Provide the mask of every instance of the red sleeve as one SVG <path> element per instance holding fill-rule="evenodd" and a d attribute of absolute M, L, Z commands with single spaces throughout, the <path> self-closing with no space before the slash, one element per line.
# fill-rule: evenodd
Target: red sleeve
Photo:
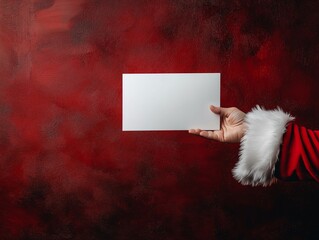
<path fill-rule="evenodd" d="M 283 140 L 279 157 L 278 161 L 275 168 L 275 177 L 279 179 L 286 180 L 314 180 L 319 182 L 319 131 L 314 131 L 298 125 L 292 122 L 288 124 L 286 132 L 283 136 Z"/>

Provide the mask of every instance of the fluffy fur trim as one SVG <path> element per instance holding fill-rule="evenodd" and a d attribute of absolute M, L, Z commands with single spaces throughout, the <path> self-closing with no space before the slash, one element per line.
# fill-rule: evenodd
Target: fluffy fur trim
<path fill-rule="evenodd" d="M 280 108 L 278 107 L 274 110 L 267 110 L 257 105 L 252 111 L 246 114 L 245 120 L 247 129 L 244 136 L 242 137 L 240 145 L 239 160 L 233 170 L 233 174 L 234 178 L 244 185 L 248 185 L 257 186 L 257 185 L 268 186 L 272 184 L 275 180 L 274 175 L 275 164 L 277 160 L 283 135 L 286 130 L 286 126 L 288 122 L 295 119 L 290 114 L 286 113 Z"/>

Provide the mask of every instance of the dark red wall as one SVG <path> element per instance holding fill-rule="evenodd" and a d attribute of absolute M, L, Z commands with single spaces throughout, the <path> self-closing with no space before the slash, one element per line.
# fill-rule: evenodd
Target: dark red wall
<path fill-rule="evenodd" d="M 299 123 L 311 128 L 319 127 L 319 78 L 319 1 L 250 0 L 246 1 L 170 0 L 153 1 L 145 0 L 40 0 L 36 1 L 16 0 L 12 1 L 0 0 L 0 239 L 97 239 L 145 240 L 160 239 L 312 239 L 319 234 L 319 185 L 311 182 L 297 183 L 279 183 L 270 188 L 241 186 L 231 177 L 231 170 L 238 158 L 238 145 L 216 143 L 182 132 L 121 132 L 121 73 L 221 72 L 222 106 L 236 106 L 247 112 L 256 104 L 271 108 L 279 106 L 295 115 Z"/>

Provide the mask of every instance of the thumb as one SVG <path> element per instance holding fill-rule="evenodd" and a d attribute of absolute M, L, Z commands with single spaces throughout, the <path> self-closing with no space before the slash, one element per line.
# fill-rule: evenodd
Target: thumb
<path fill-rule="evenodd" d="M 222 110 L 222 109 L 223 108 L 212 105 L 210 105 L 210 109 L 213 113 L 220 114 L 221 114 Z"/>

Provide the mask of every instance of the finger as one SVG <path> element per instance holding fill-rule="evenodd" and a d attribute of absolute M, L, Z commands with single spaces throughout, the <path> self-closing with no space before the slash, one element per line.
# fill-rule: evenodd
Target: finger
<path fill-rule="evenodd" d="M 221 112 L 221 107 L 213 106 L 215 105 L 210 105 L 210 109 L 213 113 L 220 114 Z"/>
<path fill-rule="evenodd" d="M 218 141 L 223 141 L 222 134 L 222 132 L 220 131 L 201 131 L 200 134 L 200 136 L 206 137 L 206 138 Z"/>
<path fill-rule="evenodd" d="M 201 131 L 199 135 L 203 137 L 208 138 L 208 132 L 206 131 Z"/>
<path fill-rule="evenodd" d="M 210 105 L 210 109 L 213 113 L 218 114 L 222 116 L 228 116 L 231 112 L 231 108 L 226 108 L 214 106 L 215 105 Z"/>
<path fill-rule="evenodd" d="M 191 134 L 199 135 L 201 131 L 201 129 L 190 129 L 189 132 Z"/>

